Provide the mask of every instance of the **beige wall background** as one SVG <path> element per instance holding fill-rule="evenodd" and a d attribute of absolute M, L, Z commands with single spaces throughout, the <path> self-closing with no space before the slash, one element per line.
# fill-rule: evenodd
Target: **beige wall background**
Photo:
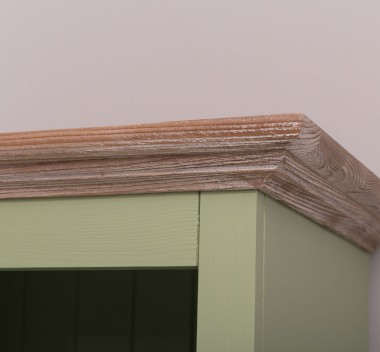
<path fill-rule="evenodd" d="M 304 112 L 376 173 L 380 176 L 380 65 L 380 3 L 376 0 L 280 0 L 276 1 L 176 0 L 102 0 L 0 0 L 0 131 L 14 131 L 125 124 L 184 119 L 220 117 L 287 112 Z M 373 256 L 371 277 L 371 352 L 380 351 L 380 251 Z"/>

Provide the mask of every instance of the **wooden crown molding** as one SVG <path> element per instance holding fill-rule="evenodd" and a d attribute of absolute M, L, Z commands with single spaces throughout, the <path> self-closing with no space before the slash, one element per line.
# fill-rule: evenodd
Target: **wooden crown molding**
<path fill-rule="evenodd" d="M 118 194 L 164 192 L 259 189 L 368 251 L 373 251 L 380 242 L 380 181 L 377 177 L 303 114 L 276 115 L 187 121 L 128 126 L 15 133 L 0 133 L 0 198 L 15 198 L 104 195 Z"/>

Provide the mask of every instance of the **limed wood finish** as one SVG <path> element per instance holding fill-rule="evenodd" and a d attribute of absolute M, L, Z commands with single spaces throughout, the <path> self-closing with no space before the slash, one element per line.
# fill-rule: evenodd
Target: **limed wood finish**
<path fill-rule="evenodd" d="M 0 198 L 68 196 L 191 191 L 259 189 L 367 250 L 372 251 L 378 246 L 380 239 L 380 182 L 378 178 L 303 114 L 279 115 L 175 122 L 131 126 L 0 134 Z"/>
<path fill-rule="evenodd" d="M 58 271 L 0 272 L 0 350 L 6 352 L 143 352 L 194 352 L 195 327 L 193 323 L 194 297 L 196 293 L 196 270 L 147 270 L 137 271 L 115 270 L 93 271 Z"/>
<path fill-rule="evenodd" d="M 318 352 L 322 351 L 349 352 L 368 351 L 368 302 L 369 254 L 338 237 L 311 221 L 267 196 L 262 196 L 260 201 L 259 209 L 265 209 L 261 231 L 257 231 L 257 240 L 256 323 L 256 331 L 255 352 L 290 352 L 299 351 Z"/>
<path fill-rule="evenodd" d="M 196 267 L 198 262 L 197 258 L 198 214 L 198 193 L 172 194 L 108 196 L 101 197 L 52 198 L 5 200 L 0 201 L 0 270 L 6 268 L 90 268 L 113 267 Z"/>

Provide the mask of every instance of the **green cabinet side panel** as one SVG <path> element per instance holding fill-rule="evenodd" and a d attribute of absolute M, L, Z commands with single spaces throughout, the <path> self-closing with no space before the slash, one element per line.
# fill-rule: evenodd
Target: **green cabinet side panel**
<path fill-rule="evenodd" d="M 94 197 L 4 200 L 0 201 L 0 268 L 89 268 L 114 267 L 197 267 L 198 205 L 199 193 L 175 194 L 137 195 Z"/>
<path fill-rule="evenodd" d="M 264 226 L 258 237 L 258 263 L 257 307 L 256 352 L 293 352 L 297 351 L 318 352 L 355 352 L 368 350 L 368 292 L 369 254 L 363 251 L 285 206 L 264 195 L 260 206 L 264 209 Z"/>
<path fill-rule="evenodd" d="M 257 214 L 257 191 L 242 191 L 240 192 L 202 192 L 200 202 L 200 218 L 198 304 L 197 351 L 202 352 L 252 352 L 254 348 L 255 310 L 255 278 Z"/>

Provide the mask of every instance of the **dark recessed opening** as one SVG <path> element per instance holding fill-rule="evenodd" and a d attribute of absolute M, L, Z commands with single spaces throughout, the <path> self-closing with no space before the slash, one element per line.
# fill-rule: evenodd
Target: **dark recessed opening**
<path fill-rule="evenodd" d="M 196 321 L 197 270 L 111 270 L 51 271 L 0 271 L 0 350 L 8 352 L 147 352 L 188 352 L 195 351 Z"/>

